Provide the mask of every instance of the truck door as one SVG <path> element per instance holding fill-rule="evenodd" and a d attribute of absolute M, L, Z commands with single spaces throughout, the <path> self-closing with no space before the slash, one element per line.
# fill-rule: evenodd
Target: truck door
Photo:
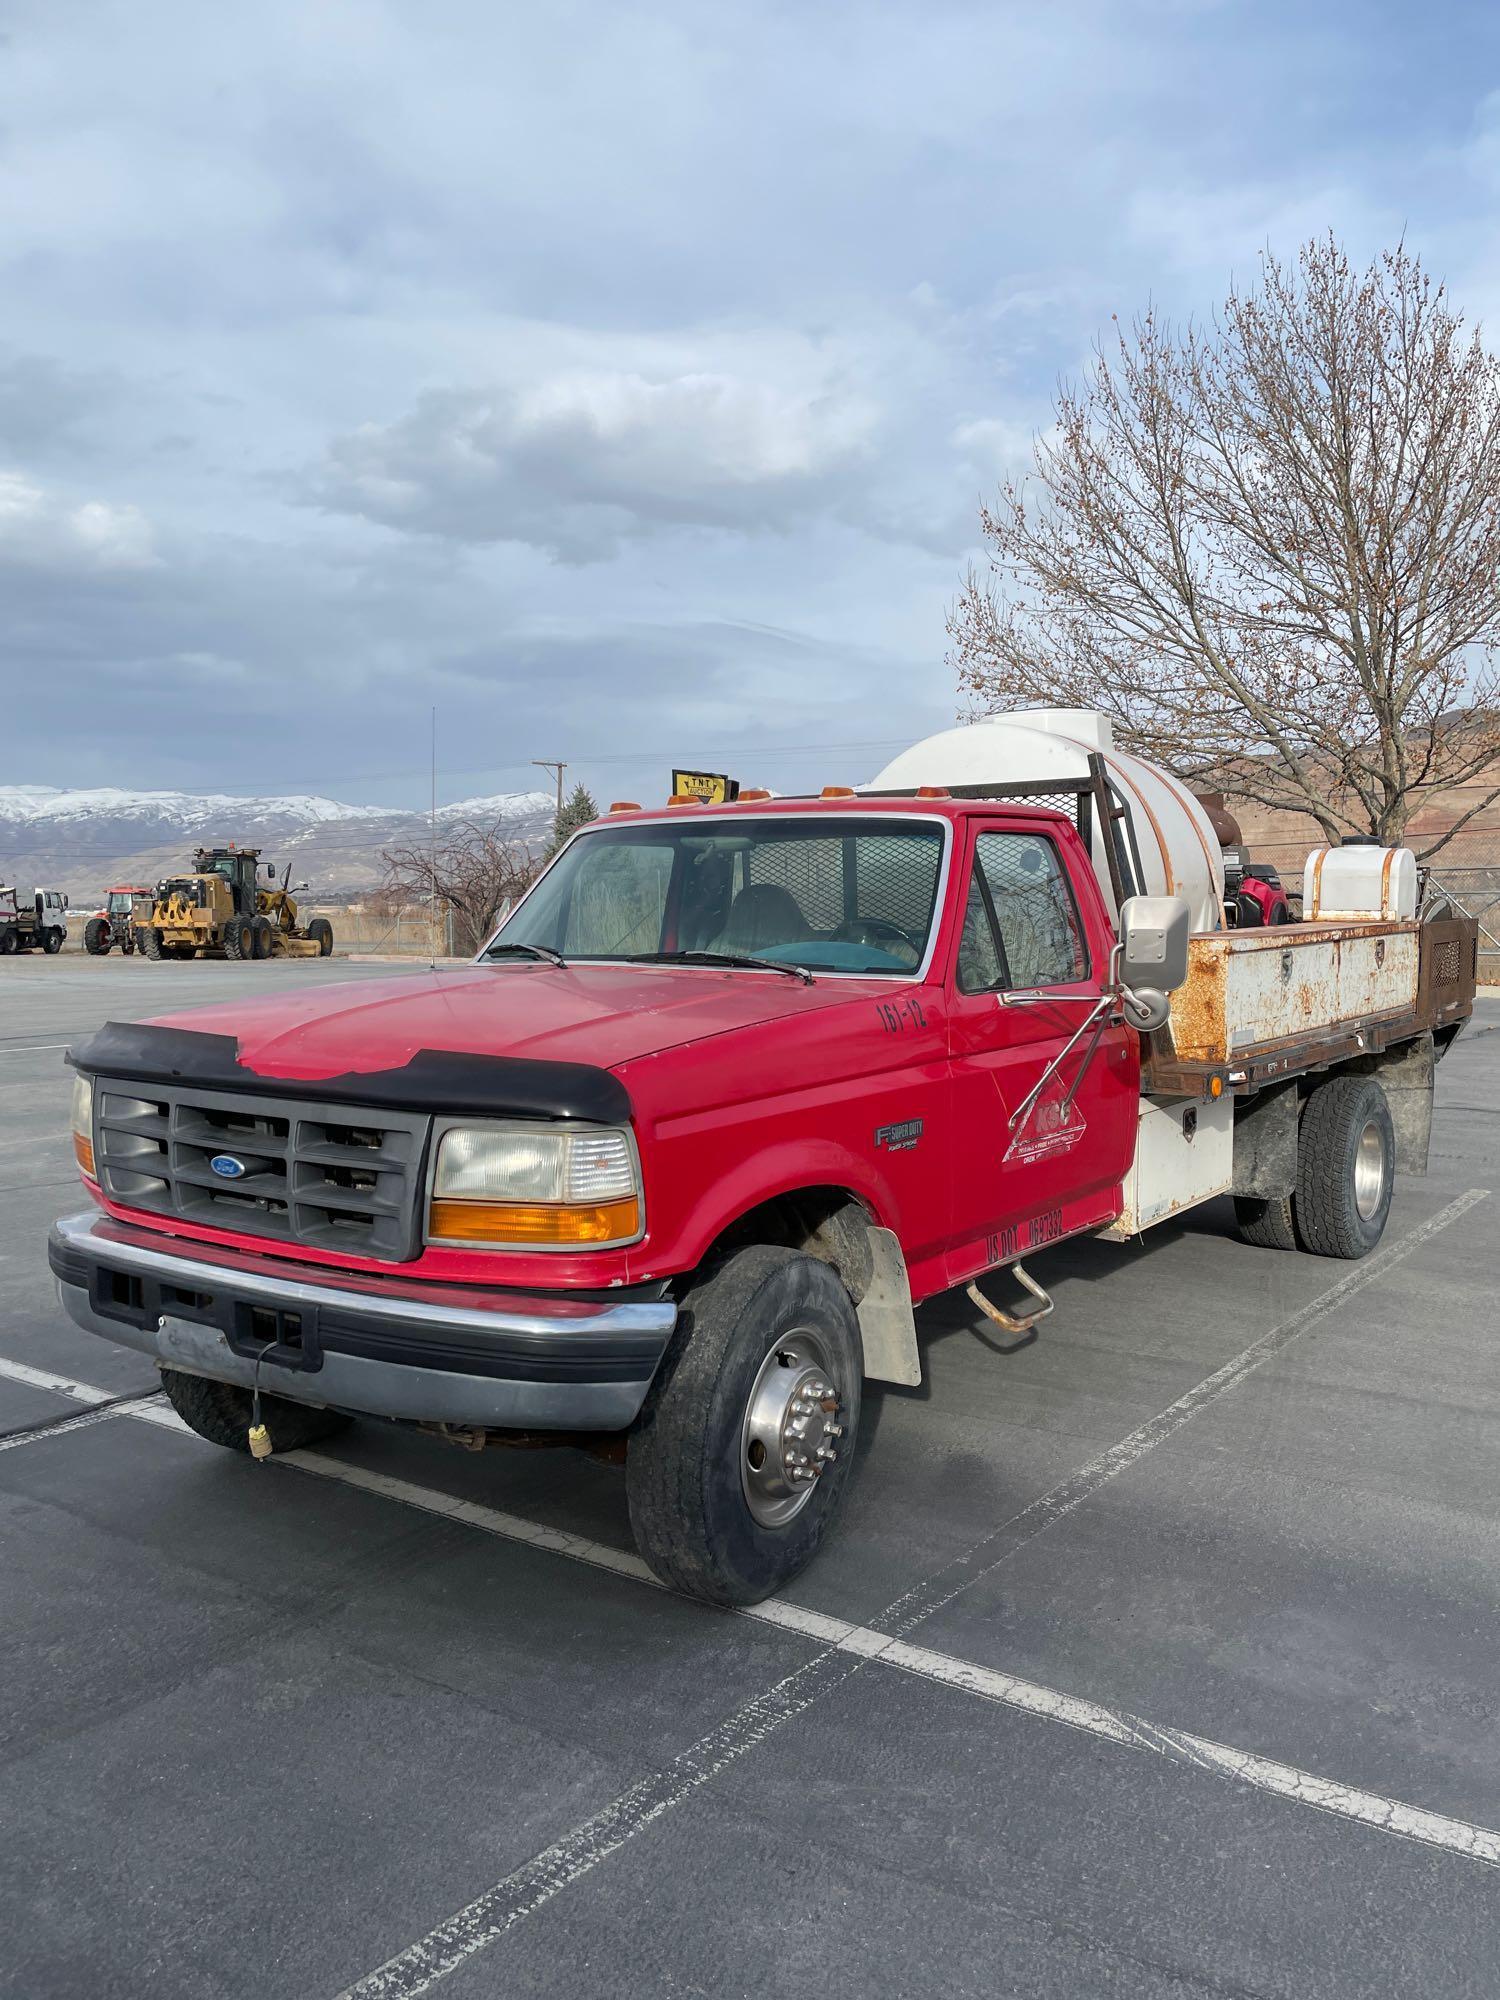
<path fill-rule="evenodd" d="M 1054 1238 L 1112 1218 L 1135 1140 L 1140 1056 L 1134 1031 L 1108 1018 L 1063 1054 L 1103 990 L 1109 970 L 1102 947 L 1091 945 L 1060 844 L 1046 831 L 980 825 L 971 850 L 960 940 L 951 975 L 950 1040 L 955 1118 L 952 1284 Z"/>

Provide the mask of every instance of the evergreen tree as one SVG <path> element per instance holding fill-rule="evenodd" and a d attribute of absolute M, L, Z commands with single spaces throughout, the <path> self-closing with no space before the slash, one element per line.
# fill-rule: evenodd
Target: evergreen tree
<path fill-rule="evenodd" d="M 578 783 L 555 818 L 552 836 L 546 857 L 549 861 L 579 827 L 584 826 L 598 817 L 598 806 L 584 784 Z"/>

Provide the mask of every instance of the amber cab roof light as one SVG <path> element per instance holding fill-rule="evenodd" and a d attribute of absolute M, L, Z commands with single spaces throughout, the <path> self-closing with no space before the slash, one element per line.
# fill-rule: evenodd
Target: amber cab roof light
<path fill-rule="evenodd" d="M 739 793 L 737 803 L 768 801 L 773 795 L 767 788 L 756 788 L 742 788 Z"/>
<path fill-rule="evenodd" d="M 638 802 L 622 801 L 616 801 L 611 803 L 608 811 L 612 814 L 631 812 L 639 812 L 641 808 Z"/>
<path fill-rule="evenodd" d="M 857 796 L 853 787 L 834 785 L 830 785 L 822 788 L 820 796 L 825 799 L 838 798 L 851 798 Z"/>
<path fill-rule="evenodd" d="M 944 787 L 924 785 L 917 787 L 915 797 L 926 799 L 947 798 L 951 796 L 948 788 Z"/>

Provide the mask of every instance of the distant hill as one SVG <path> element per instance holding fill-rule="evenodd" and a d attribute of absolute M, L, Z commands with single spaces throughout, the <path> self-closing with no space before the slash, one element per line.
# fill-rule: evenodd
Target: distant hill
<path fill-rule="evenodd" d="M 315 897 L 334 901 L 358 896 L 377 887 L 383 874 L 381 851 L 428 838 L 429 815 L 346 803 L 319 796 L 258 797 L 98 788 L 84 790 L 0 785 L 0 879 L 28 889 L 40 885 L 65 889 L 79 908 L 113 883 L 150 883 L 190 865 L 195 846 L 229 844 L 261 848 L 265 860 L 293 867 L 294 882 L 306 881 Z M 513 824 L 517 838 L 543 846 L 551 831 L 555 803 L 550 793 L 524 792 L 457 801 L 438 807 L 439 828 L 460 821 Z"/>

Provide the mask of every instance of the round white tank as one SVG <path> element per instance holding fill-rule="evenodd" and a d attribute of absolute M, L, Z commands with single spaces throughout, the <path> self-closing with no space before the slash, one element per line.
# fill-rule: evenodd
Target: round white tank
<path fill-rule="evenodd" d="M 1418 901 L 1418 874 L 1415 856 L 1409 848 L 1350 844 L 1335 849 L 1319 848 L 1310 853 L 1304 868 L 1303 921 L 1372 918 L 1414 920 Z"/>
<path fill-rule="evenodd" d="M 1142 760 L 1114 748 L 1109 718 L 1090 711 L 1033 710 L 993 716 L 931 736 L 899 754 L 861 790 L 884 793 L 929 785 L 972 796 L 1003 795 L 1012 784 L 1053 779 L 1064 785 L 1089 778 L 1088 755 L 1096 750 L 1103 758 L 1112 784 L 1129 814 L 1133 855 L 1139 855 L 1141 893 L 1179 895 L 1188 902 L 1195 933 L 1223 928 L 1223 854 L 1207 815 L 1182 781 Z M 1111 915 L 1117 915 L 1102 828 L 1093 826 L 1093 861 Z"/>

